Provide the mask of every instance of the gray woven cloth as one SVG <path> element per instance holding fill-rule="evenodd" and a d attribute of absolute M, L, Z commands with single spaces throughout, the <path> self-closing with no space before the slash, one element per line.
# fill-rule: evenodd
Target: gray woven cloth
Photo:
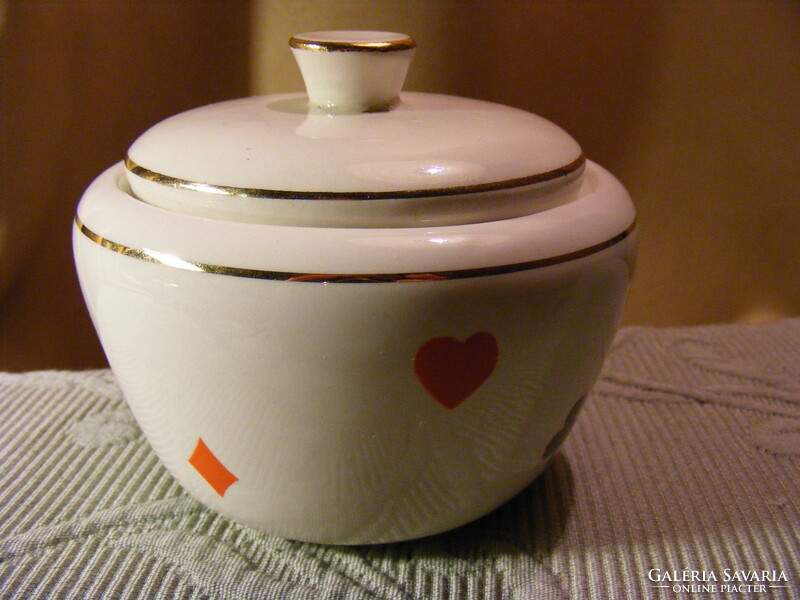
<path fill-rule="evenodd" d="M 800 598 L 800 318 L 759 326 L 731 325 L 676 329 L 627 328 L 620 332 L 601 376 L 563 449 L 542 476 L 518 497 L 481 520 L 454 531 L 427 539 L 380 546 L 334 547 L 289 541 L 263 534 L 220 517 L 188 497 L 160 465 L 142 437 L 109 371 L 0 374 L 0 598 L 229 599 L 415 599 Z"/>

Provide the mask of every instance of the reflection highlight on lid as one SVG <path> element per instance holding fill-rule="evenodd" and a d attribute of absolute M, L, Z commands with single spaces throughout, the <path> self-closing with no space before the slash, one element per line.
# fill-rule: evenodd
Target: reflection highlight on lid
<path fill-rule="evenodd" d="M 475 161 L 432 159 L 421 159 L 419 160 L 408 160 L 376 161 L 354 165 L 347 171 L 359 179 L 384 185 L 388 188 L 404 187 L 408 189 L 444 188 L 464 186 L 464 182 L 477 181 L 485 181 L 491 177 L 485 164 Z"/>

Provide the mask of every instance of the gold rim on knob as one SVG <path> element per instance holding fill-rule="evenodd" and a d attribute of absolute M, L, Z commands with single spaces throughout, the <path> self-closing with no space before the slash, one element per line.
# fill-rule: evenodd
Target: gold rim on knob
<path fill-rule="evenodd" d="M 386 52 L 408 50 L 416 48 L 416 42 L 410 37 L 400 37 L 396 39 L 382 40 L 346 40 L 316 39 L 306 38 L 299 35 L 291 38 L 289 42 L 291 48 L 324 52 Z"/>

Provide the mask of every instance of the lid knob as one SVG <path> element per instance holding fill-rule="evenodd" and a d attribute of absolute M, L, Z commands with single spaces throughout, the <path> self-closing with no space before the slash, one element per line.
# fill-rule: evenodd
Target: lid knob
<path fill-rule="evenodd" d="M 407 35 L 389 32 L 367 31 L 321 31 L 295 35 L 290 40 L 290 45 L 301 71 L 312 108 L 331 113 L 351 113 L 385 111 L 397 103 L 416 45 L 415 41 Z"/>

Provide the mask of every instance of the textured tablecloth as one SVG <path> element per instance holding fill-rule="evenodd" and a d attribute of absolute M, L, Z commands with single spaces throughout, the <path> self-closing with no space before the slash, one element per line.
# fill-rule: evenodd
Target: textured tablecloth
<path fill-rule="evenodd" d="M 417 541 L 378 546 L 334 547 L 289 541 L 265 535 L 216 515 L 187 496 L 163 469 L 144 440 L 109 371 L 0 374 L 0 598 L 359 599 L 800 598 L 800 318 L 759 326 L 728 325 L 677 329 L 626 328 L 620 332 L 602 374 L 565 445 L 541 477 L 515 499 L 483 519 L 452 532 Z"/>

